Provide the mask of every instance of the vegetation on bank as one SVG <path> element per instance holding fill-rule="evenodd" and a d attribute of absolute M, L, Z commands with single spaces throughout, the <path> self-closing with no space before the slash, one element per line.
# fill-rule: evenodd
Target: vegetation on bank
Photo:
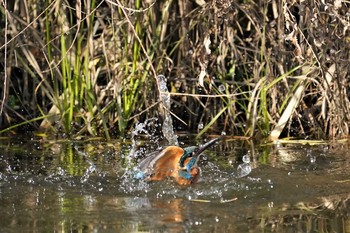
<path fill-rule="evenodd" d="M 280 137 L 291 136 L 326 139 L 342 138 L 349 134 L 350 113 L 349 92 L 350 29 L 349 2 L 336 0 L 332 1 L 311 0 L 307 1 L 239 1 L 233 0 L 159 1 L 123 0 L 87 1 L 33 0 L 29 1 L 7 1 L 7 5 L 1 5 L 0 28 L 1 69 L 0 134 L 17 130 L 28 131 L 42 131 L 75 138 L 81 135 L 124 136 L 132 129 L 135 123 L 154 117 L 161 119 L 165 110 L 172 112 L 175 130 L 199 133 L 219 133 L 223 131 L 229 134 L 275 139 Z M 166 110 L 160 102 L 160 93 L 156 77 L 163 73 L 168 79 L 168 88 L 171 93 L 172 107 Z"/>

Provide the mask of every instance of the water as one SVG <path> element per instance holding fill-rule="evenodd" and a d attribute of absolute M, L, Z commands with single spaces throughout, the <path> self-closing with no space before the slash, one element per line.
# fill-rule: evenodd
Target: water
<path fill-rule="evenodd" d="M 163 120 L 162 129 L 163 135 L 168 141 L 170 146 L 171 145 L 178 145 L 178 141 L 177 136 L 174 132 L 173 127 L 172 118 L 170 113 L 171 109 L 171 101 L 170 94 L 167 88 L 167 80 L 165 76 L 164 75 L 160 75 L 157 77 L 158 81 L 158 85 L 159 91 L 161 91 L 160 97 L 161 103 L 161 105 L 163 109 Z"/>
<path fill-rule="evenodd" d="M 201 181 L 196 185 L 181 187 L 171 180 L 149 183 L 135 180 L 124 175 L 129 163 L 130 143 L 117 141 L 111 143 L 95 142 L 66 142 L 44 141 L 37 139 L 27 140 L 1 139 L 0 144 L 0 232 L 249 232 L 349 232 L 349 217 L 350 163 L 348 145 L 316 146 L 289 145 L 255 147 L 251 144 L 248 148 L 243 141 L 227 141 L 210 148 L 205 154 L 200 164 L 203 174 Z M 142 151 L 146 152 L 152 146 L 138 138 L 134 138 L 138 145 L 137 152 Z M 239 174 L 239 167 L 250 165 L 251 172 L 242 178 Z M 179 138 L 186 145 L 197 143 L 185 138 Z"/>

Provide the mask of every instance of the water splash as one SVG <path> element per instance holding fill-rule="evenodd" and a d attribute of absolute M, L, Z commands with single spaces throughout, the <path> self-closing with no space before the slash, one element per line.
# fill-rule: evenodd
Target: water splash
<path fill-rule="evenodd" d="M 160 99 L 162 102 L 162 106 L 164 110 L 163 115 L 164 120 L 163 123 L 162 129 L 163 135 L 168 141 L 170 145 L 178 145 L 178 138 L 173 129 L 173 124 L 172 119 L 170 113 L 171 103 L 170 94 L 167 87 L 167 80 L 165 76 L 164 75 L 160 75 L 157 77 L 158 81 L 158 87 L 160 92 Z"/>
<path fill-rule="evenodd" d="M 239 165 L 238 164 L 237 171 L 237 177 L 242 178 L 240 177 L 244 177 L 250 174 L 252 170 L 252 168 L 250 164 L 250 153 L 249 153 L 245 155 L 244 155 L 242 159 L 243 163 Z"/>
<path fill-rule="evenodd" d="M 160 75 L 157 77 L 158 81 L 158 86 L 160 93 L 160 97 L 162 109 L 163 121 L 162 129 L 163 135 L 166 138 L 170 145 L 178 145 L 178 138 L 173 129 L 173 124 L 172 119 L 170 114 L 171 102 L 170 94 L 167 87 L 167 80 L 164 75 Z M 147 127 L 152 123 L 158 119 L 154 118 L 151 118 L 142 123 L 137 123 L 134 129 L 131 133 L 131 147 L 129 153 L 125 157 L 127 161 L 127 166 L 124 173 L 122 177 L 129 182 L 134 176 L 137 171 L 137 168 L 134 163 L 135 158 L 139 157 L 139 153 L 137 143 L 135 137 L 141 133 L 148 135 L 152 140 L 155 136 L 147 131 Z"/>
<path fill-rule="evenodd" d="M 136 139 L 136 137 L 140 134 L 144 134 L 148 136 L 153 142 L 157 142 L 157 138 L 151 133 L 146 129 L 148 128 L 152 125 L 156 126 L 156 123 L 157 119 L 155 118 L 150 118 L 145 121 L 145 122 L 141 123 L 137 122 L 135 126 L 131 133 L 131 145 L 129 153 L 125 156 L 127 166 L 122 177 L 127 183 L 131 182 L 133 179 L 137 171 L 137 167 L 135 165 L 135 159 L 139 157 L 139 153 L 142 152 L 136 148 L 138 148 L 138 143 Z"/>
<path fill-rule="evenodd" d="M 95 171 L 96 173 L 97 168 L 96 170 L 96 165 L 88 159 L 85 160 L 88 162 L 89 166 L 85 171 L 83 175 L 80 179 L 81 183 L 85 183 L 89 180 L 90 174 L 94 173 Z"/>
<path fill-rule="evenodd" d="M 85 161 L 89 164 L 89 166 L 85 171 L 81 178 L 80 177 L 80 181 L 81 183 L 85 183 L 89 180 L 90 174 L 91 174 L 97 171 L 96 165 L 90 160 L 88 154 L 86 152 L 80 151 L 77 145 L 73 147 L 77 152 L 79 154 L 84 157 Z"/>
<path fill-rule="evenodd" d="M 252 170 L 252 168 L 250 164 L 248 163 L 244 163 L 240 164 L 237 168 L 237 177 L 241 178 L 246 176 L 250 174 Z"/>

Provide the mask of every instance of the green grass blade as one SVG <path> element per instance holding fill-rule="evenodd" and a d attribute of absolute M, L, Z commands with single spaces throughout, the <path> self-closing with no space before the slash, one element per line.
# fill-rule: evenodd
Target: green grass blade
<path fill-rule="evenodd" d="M 228 106 L 226 106 L 222 109 L 220 110 L 222 111 L 218 112 L 218 113 L 204 128 L 200 131 L 196 137 L 196 139 L 200 138 L 211 126 L 212 125 L 213 125 L 220 116 L 227 110 Z"/>

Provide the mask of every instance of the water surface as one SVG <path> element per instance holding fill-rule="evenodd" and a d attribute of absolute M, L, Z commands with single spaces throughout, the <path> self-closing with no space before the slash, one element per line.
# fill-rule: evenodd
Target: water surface
<path fill-rule="evenodd" d="M 150 183 L 134 180 L 132 176 L 133 168 L 139 158 L 159 147 L 161 143 L 149 143 L 145 140 L 136 140 L 136 144 L 126 141 L 103 142 L 75 141 L 45 141 L 37 139 L 20 140 L 2 139 L 0 143 L 0 232 L 249 232 L 349 232 L 349 193 L 350 187 L 349 150 L 347 144 L 324 145 L 285 145 L 255 146 L 249 142 L 228 140 L 213 147 L 206 152 L 200 164 L 203 172 L 202 178 L 198 184 L 184 187 L 178 185 L 171 180 Z M 202 143 L 180 138 L 180 144 L 190 145 Z M 245 165 L 249 165 L 248 173 L 241 173 Z"/>

